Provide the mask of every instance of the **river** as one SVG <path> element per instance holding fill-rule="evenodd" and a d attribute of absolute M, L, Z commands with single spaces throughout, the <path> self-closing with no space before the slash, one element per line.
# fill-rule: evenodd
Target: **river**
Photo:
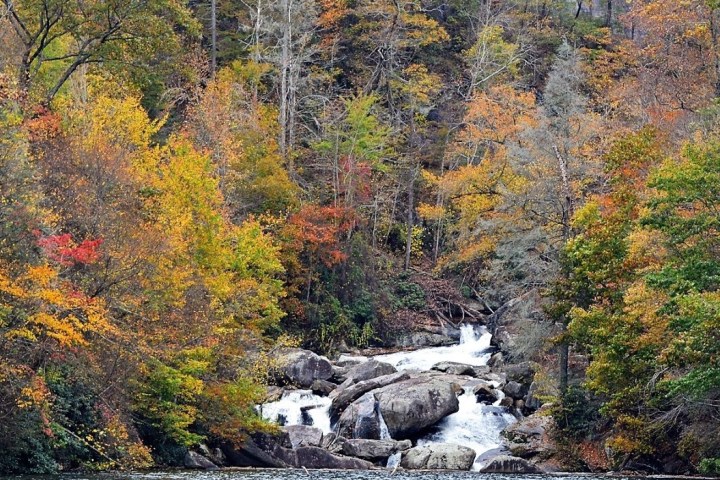
<path fill-rule="evenodd" d="M 346 471 L 330 470 L 310 470 L 282 469 L 270 470 L 264 469 L 252 470 L 228 469 L 213 471 L 173 471 L 130 473 L 66 474 L 39 476 L 24 475 L 20 476 L 0 477 L 0 479 L 15 480 L 302 480 L 306 479 L 319 480 L 471 480 L 555 480 L 559 479 L 576 480 L 607 480 L 608 477 L 588 475 L 565 475 L 561 476 L 541 475 L 526 475 L 482 474 L 474 472 L 436 471 L 397 471 L 393 474 L 386 470 L 350 470 Z M 629 477 L 612 477 L 618 480 L 626 479 Z"/>
<path fill-rule="evenodd" d="M 418 445 L 437 443 L 454 443 L 472 448 L 476 453 L 474 470 L 478 470 L 489 457 L 498 453 L 502 444 L 500 432 L 516 419 L 506 408 L 499 406 L 500 398 L 493 406 L 477 403 L 470 384 L 459 398 L 459 411 L 445 418 L 423 437 L 416 441 Z M 490 358 L 490 346 L 491 334 L 484 328 L 468 324 L 461 326 L 461 338 L 457 345 L 429 348 L 378 356 L 373 358 L 393 365 L 399 370 L 426 372 L 439 362 L 455 362 L 475 366 L 485 366 Z M 332 430 L 329 414 L 330 402 L 328 398 L 314 395 L 309 391 L 297 390 L 286 392 L 281 400 L 262 406 L 262 413 L 265 418 L 287 425 L 306 424 L 320 428 L 326 433 Z M 344 359 L 367 360 L 367 357 L 344 357 Z M 398 459 L 391 459 L 389 466 L 394 466 Z M 375 478 L 359 476 L 341 478 Z"/>

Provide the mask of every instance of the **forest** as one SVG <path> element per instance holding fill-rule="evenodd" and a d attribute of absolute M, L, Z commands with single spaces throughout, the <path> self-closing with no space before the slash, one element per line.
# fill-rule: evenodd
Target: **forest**
<path fill-rule="evenodd" d="M 672 464 L 685 473 L 720 474 L 720 1 L 704 0 L 2 0 L 0 14 L 0 474 L 147 468 L 181 464 L 186 451 L 202 443 L 240 445 L 251 435 L 277 430 L 254 407 L 264 402 L 278 350 L 301 347 L 335 359 L 341 353 L 399 346 L 398 339 L 440 324 L 470 321 L 490 325 L 512 306 L 518 319 L 505 360 L 532 363 L 537 394 L 555 420 L 552 434 L 564 463 L 579 471 L 596 471 Z"/>

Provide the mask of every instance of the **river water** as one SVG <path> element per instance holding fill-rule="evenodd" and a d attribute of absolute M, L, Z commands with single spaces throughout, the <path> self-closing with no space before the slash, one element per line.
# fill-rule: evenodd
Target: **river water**
<path fill-rule="evenodd" d="M 403 471 L 399 470 L 392 474 L 386 470 L 343 471 L 333 470 L 311 470 L 307 471 L 291 469 L 261 470 L 239 470 L 197 471 L 174 471 L 131 473 L 66 474 L 42 476 L 30 476 L 0 477 L 0 479 L 27 480 L 303 480 L 307 479 L 318 480 L 475 480 L 556 480 L 560 479 L 575 480 L 607 480 L 608 477 L 588 475 L 565 475 L 561 477 L 546 475 L 526 475 L 482 474 L 474 472 L 433 471 Z M 626 480 L 628 477 L 613 477 L 614 480 Z"/>
<path fill-rule="evenodd" d="M 479 469 L 492 453 L 496 453 L 501 447 L 501 431 L 516 420 L 504 407 L 499 407 L 500 399 L 493 405 L 484 405 L 477 402 L 470 385 L 459 398 L 459 410 L 441 421 L 424 437 L 418 440 L 417 445 L 437 443 L 453 443 L 466 446 L 475 450 L 476 454 L 475 471 Z M 375 359 L 392 364 L 399 370 L 418 371 L 428 371 L 436 364 L 444 361 L 455 362 L 475 366 L 486 365 L 490 357 L 489 353 L 491 334 L 483 327 L 477 328 L 470 324 L 461 326 L 461 336 L 459 344 L 445 347 L 424 348 L 408 352 L 402 352 L 374 357 Z M 329 412 L 330 402 L 327 398 L 314 395 L 309 391 L 286 391 L 281 400 L 261 406 L 264 418 L 287 425 L 306 424 L 320 428 L 326 433 L 331 431 Z M 343 357 L 347 359 L 367 360 L 367 357 Z M 400 459 L 391 459 L 389 466 L 393 466 Z M 375 478 L 359 476 L 341 478 Z"/>

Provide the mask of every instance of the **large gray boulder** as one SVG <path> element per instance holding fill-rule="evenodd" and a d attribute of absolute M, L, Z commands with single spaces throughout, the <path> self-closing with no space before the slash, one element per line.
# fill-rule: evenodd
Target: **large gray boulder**
<path fill-rule="evenodd" d="M 299 349 L 286 349 L 278 352 L 273 370 L 275 379 L 279 384 L 284 385 L 288 384 L 303 388 L 311 388 L 315 380 L 328 380 L 333 374 L 332 366 L 327 358 L 319 356 L 311 351 Z"/>
<path fill-rule="evenodd" d="M 337 431 L 338 435 L 348 438 L 381 439 L 381 421 L 379 411 L 379 404 L 373 392 L 367 392 L 345 409 L 337 422 Z"/>
<path fill-rule="evenodd" d="M 521 458 L 505 455 L 493 457 L 488 464 L 481 468 L 480 472 L 485 473 L 522 473 L 526 474 L 541 473 L 541 470 L 532 463 L 527 460 Z"/>
<path fill-rule="evenodd" d="M 323 433 L 322 430 L 314 427 L 303 425 L 284 426 L 282 429 L 288 433 L 292 448 L 298 448 L 304 446 L 322 446 Z"/>
<path fill-rule="evenodd" d="M 419 331 L 415 332 L 404 333 L 395 337 L 393 344 L 400 347 L 413 347 L 415 348 L 422 347 L 449 346 L 457 343 L 457 340 L 446 335 Z"/>
<path fill-rule="evenodd" d="M 435 444 L 425 445 L 413 448 L 404 453 L 401 462 L 401 466 L 406 469 L 423 470 L 429 469 L 432 470 L 438 469 L 447 470 L 470 470 L 473 464 L 476 454 L 474 450 L 468 447 L 458 445 L 445 443 L 447 444 Z"/>
<path fill-rule="evenodd" d="M 397 439 L 411 438 L 423 430 L 435 424 L 447 416 L 458 411 L 459 407 L 457 393 L 462 390 L 461 386 L 442 377 L 421 376 L 388 385 L 373 392 L 379 403 L 379 407 L 391 437 Z"/>
<path fill-rule="evenodd" d="M 435 424 L 447 416 L 458 411 L 457 393 L 463 389 L 446 376 L 421 375 L 416 377 L 390 384 L 366 393 L 347 407 L 338 420 L 338 433 L 348 438 L 380 439 L 380 415 L 384 420 L 391 438 L 398 439 L 412 438 L 425 429 Z"/>
<path fill-rule="evenodd" d="M 332 392 L 329 397 L 332 399 L 331 412 L 333 416 L 337 415 L 343 411 L 353 402 L 369 391 L 389 385 L 409 378 L 408 372 L 397 372 L 366 380 L 353 384 L 345 383 Z"/>
<path fill-rule="evenodd" d="M 278 449 L 275 453 L 282 458 L 285 463 L 296 468 L 325 469 L 371 469 L 374 465 L 368 461 L 356 458 L 337 455 L 318 447 L 301 447 L 296 449 Z"/>
<path fill-rule="evenodd" d="M 397 369 L 389 363 L 381 362 L 375 359 L 371 359 L 367 361 L 357 364 L 349 369 L 346 375 L 346 379 L 352 379 L 353 382 L 356 383 L 391 374 L 396 373 Z"/>
<path fill-rule="evenodd" d="M 473 392 L 476 397 L 477 403 L 492 404 L 497 401 L 500 395 L 498 393 L 490 384 L 480 384 L 473 387 Z"/>
<path fill-rule="evenodd" d="M 230 466 L 241 467 L 272 468 L 287 468 L 289 465 L 280 458 L 273 452 L 285 449 L 289 449 L 292 447 L 288 432 L 283 431 L 278 434 L 271 434 L 261 433 L 255 434 L 246 439 L 240 446 L 234 446 L 230 444 L 223 445 L 222 451 L 226 457 Z"/>
<path fill-rule="evenodd" d="M 193 451 L 188 451 L 184 458 L 184 464 L 185 468 L 192 469 L 200 469 L 209 470 L 216 469 L 219 467 L 209 460 L 209 459 L 198 453 Z"/>
<path fill-rule="evenodd" d="M 523 400 L 528 391 L 528 387 L 526 384 L 522 384 L 515 381 L 510 381 L 504 386 L 503 391 L 506 395 L 516 400 Z"/>
<path fill-rule="evenodd" d="M 507 447 L 513 455 L 519 457 L 527 459 L 542 460 L 548 459 L 556 453 L 557 449 L 556 445 L 552 437 L 551 432 L 554 425 L 554 419 L 550 416 L 538 413 L 524 418 L 518 422 L 511 425 L 504 430 L 502 434 L 508 441 Z"/>
<path fill-rule="evenodd" d="M 411 448 L 412 444 L 409 440 L 397 441 L 389 439 L 385 440 L 361 439 L 351 439 L 344 442 L 342 453 L 349 456 L 360 458 L 376 463 L 377 462 L 385 463 L 390 456 L 398 452 L 402 452 Z"/>

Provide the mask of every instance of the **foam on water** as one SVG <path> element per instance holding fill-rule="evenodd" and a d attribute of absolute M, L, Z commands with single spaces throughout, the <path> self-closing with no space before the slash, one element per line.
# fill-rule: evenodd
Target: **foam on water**
<path fill-rule="evenodd" d="M 460 343 L 452 346 L 427 348 L 406 352 L 401 352 L 373 357 L 377 360 L 390 363 L 400 370 L 413 370 L 426 371 L 431 369 L 433 365 L 445 361 L 451 361 L 475 366 L 486 365 L 491 355 L 484 352 L 489 348 L 492 335 L 483 327 L 476 330 L 473 325 L 462 325 L 460 330 L 461 334 Z"/>
<path fill-rule="evenodd" d="M 435 443 L 454 443 L 472 448 L 476 453 L 476 459 L 481 457 L 483 453 L 499 448 L 502 442 L 500 432 L 509 425 L 515 421 L 515 417 L 508 412 L 506 408 L 493 405 L 485 405 L 477 402 L 471 387 L 466 387 L 464 393 L 459 396 L 459 411 L 445 418 L 435 427 L 435 431 L 423 438 L 418 440 L 418 445 L 423 445 Z M 476 464 L 476 469 L 480 466 Z"/>
<path fill-rule="evenodd" d="M 282 425 L 310 425 L 321 429 L 325 434 L 331 431 L 329 412 L 331 401 L 328 397 L 323 397 L 315 395 L 309 390 L 285 390 L 280 400 L 264 404 L 259 407 L 262 417 L 266 419 Z"/>

